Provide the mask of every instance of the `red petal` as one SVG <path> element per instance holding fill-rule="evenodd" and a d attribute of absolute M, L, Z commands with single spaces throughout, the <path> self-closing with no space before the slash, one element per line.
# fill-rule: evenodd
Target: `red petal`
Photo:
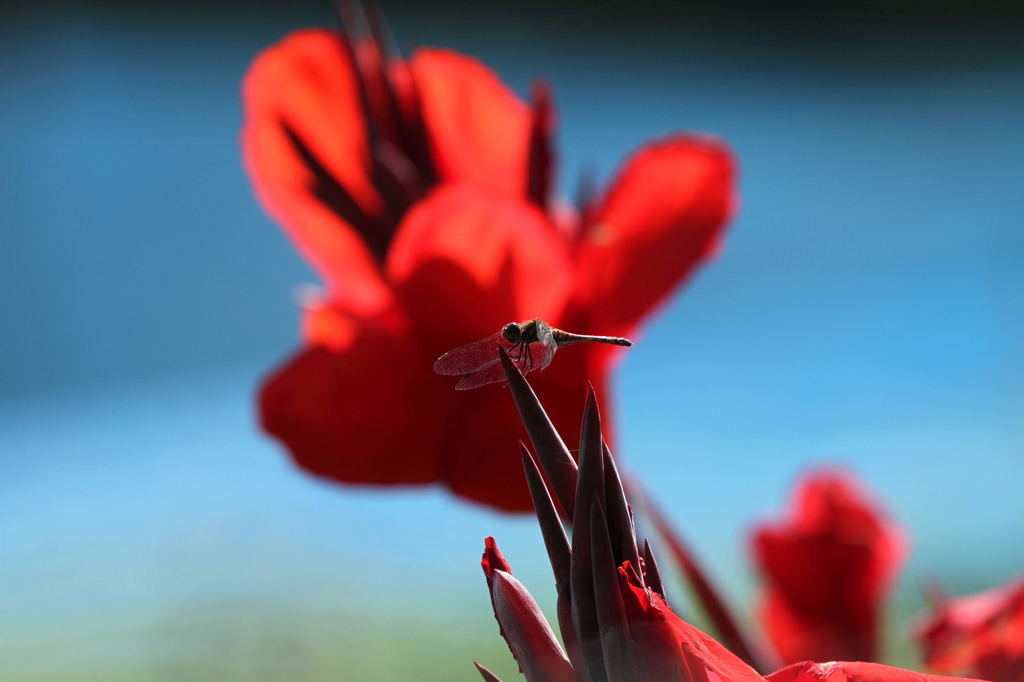
<path fill-rule="evenodd" d="M 421 49 L 415 53 L 411 61 L 437 170 L 443 180 L 467 182 L 480 188 L 510 196 L 524 197 L 526 190 L 531 117 L 530 109 L 481 62 L 449 50 Z"/>
<path fill-rule="evenodd" d="M 619 571 L 623 599 L 633 636 L 642 653 L 648 680 L 652 682 L 668 682 L 673 679 L 673 669 L 687 673 L 683 678 L 695 681 L 709 679 L 708 673 L 713 673 L 723 682 L 764 682 L 764 678 L 731 652 L 712 638 L 681 619 L 670 609 L 661 596 L 643 587 L 635 577 L 635 573 L 623 567 Z"/>
<path fill-rule="evenodd" d="M 364 314 L 375 314 L 387 306 L 388 290 L 380 276 L 379 265 L 362 237 L 317 192 L 317 176 L 297 148 L 293 134 L 316 160 L 327 177 L 351 197 L 362 212 L 371 217 L 379 214 L 383 205 L 368 176 L 369 154 L 356 77 L 350 58 L 336 34 L 322 29 L 295 32 L 278 44 L 258 55 L 243 83 L 244 124 L 241 139 L 244 161 L 258 196 L 272 217 L 282 224 L 331 289 L 332 296 L 339 304 Z"/>
<path fill-rule="evenodd" d="M 761 616 L 768 633 L 784 661 L 853 659 L 870 660 L 875 657 L 881 606 L 906 556 L 906 545 L 902 531 L 887 520 L 850 475 L 836 472 L 821 472 L 802 481 L 791 520 L 761 529 L 753 539 L 753 551 L 768 584 Z"/>
<path fill-rule="evenodd" d="M 717 141 L 689 136 L 677 136 L 645 147 L 629 160 L 598 209 L 582 237 L 578 258 L 581 274 L 577 290 L 578 300 L 592 311 L 591 327 L 609 335 L 625 335 L 709 254 L 734 208 L 734 164 L 730 151 Z"/>
<path fill-rule="evenodd" d="M 299 466 L 313 473 L 348 483 L 394 484 L 430 483 L 439 479 L 436 441 L 438 414 L 445 410 L 444 394 L 425 399 L 428 381 L 433 379 L 429 365 L 423 364 L 410 339 L 363 324 L 354 324 L 350 346 L 340 351 L 317 345 L 300 352 L 265 382 L 259 395 L 263 429 L 285 442 Z"/>
<path fill-rule="evenodd" d="M 931 675 L 869 662 L 830 662 L 824 663 L 798 662 L 765 677 L 770 682 L 978 682 L 970 679 Z"/>
<path fill-rule="evenodd" d="M 573 273 L 565 245 L 551 229 L 541 211 L 525 201 L 490 194 L 468 185 L 444 185 L 405 215 L 388 255 L 386 273 L 433 359 L 452 349 L 494 333 L 507 323 L 536 317 L 555 324 L 571 289 Z M 518 457 L 514 441 L 509 445 L 517 463 Z"/>
<path fill-rule="evenodd" d="M 554 634 L 535 601 L 523 585 L 510 574 L 500 570 L 494 570 L 492 594 L 495 613 L 505 637 L 528 682 L 578 682 L 573 669 Z"/>

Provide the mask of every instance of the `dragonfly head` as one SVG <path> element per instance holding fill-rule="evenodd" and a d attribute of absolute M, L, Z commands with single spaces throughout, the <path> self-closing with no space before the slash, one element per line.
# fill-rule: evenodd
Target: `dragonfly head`
<path fill-rule="evenodd" d="M 523 334 L 523 330 L 520 324 L 516 323 L 509 323 L 502 329 L 502 335 L 505 340 L 511 343 L 518 343 L 522 338 Z"/>

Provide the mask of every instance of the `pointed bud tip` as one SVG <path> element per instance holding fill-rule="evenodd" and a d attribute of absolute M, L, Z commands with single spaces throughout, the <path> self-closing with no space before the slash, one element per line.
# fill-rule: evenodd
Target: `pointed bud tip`
<path fill-rule="evenodd" d="M 600 412 L 600 407 L 597 400 L 596 391 L 591 383 L 588 381 L 586 402 L 585 407 L 585 416 L 592 416 L 596 418 L 599 425 L 601 417 Z"/>
<path fill-rule="evenodd" d="M 490 585 L 493 580 L 493 574 L 497 569 L 511 573 L 511 567 L 504 558 L 493 537 L 489 536 L 485 540 L 485 547 L 481 561 L 481 566 Z"/>
<path fill-rule="evenodd" d="M 501 682 L 501 680 L 493 673 L 483 666 L 478 663 L 479 662 L 474 661 L 474 664 L 478 671 L 486 682 Z"/>

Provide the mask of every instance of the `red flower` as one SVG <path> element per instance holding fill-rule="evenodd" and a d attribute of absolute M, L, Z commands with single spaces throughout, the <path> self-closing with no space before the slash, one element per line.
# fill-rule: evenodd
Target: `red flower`
<path fill-rule="evenodd" d="M 500 629 L 528 682 L 955 682 L 964 682 L 959 678 L 943 678 L 871 663 L 797 663 L 764 677 L 714 639 L 683 620 L 666 604 L 662 582 L 650 545 L 645 540 L 641 557 L 638 550 L 636 532 L 615 463 L 602 439 L 600 415 L 593 392 L 588 397 L 583 420 L 578 469 L 529 386 L 506 355 L 502 354 L 506 377 L 536 452 L 536 458 L 522 445 L 522 461 L 558 590 L 557 612 L 564 650 L 528 591 L 515 578 L 492 537 L 487 539 L 482 563 Z M 559 517 L 559 507 L 572 527 L 571 544 Z M 497 677 L 477 664 L 485 681 L 496 682 Z"/>
<path fill-rule="evenodd" d="M 433 361 L 444 352 L 493 333 L 509 322 L 537 318 L 572 332 L 627 335 L 714 249 L 733 208 L 734 165 L 729 151 L 716 140 L 690 135 L 673 135 L 643 147 L 627 162 L 603 197 L 586 203 L 579 215 L 550 198 L 552 106 L 547 88 L 537 87 L 533 107 L 524 104 L 481 63 L 451 51 L 421 48 L 407 61 L 386 54 L 379 40 L 325 30 L 308 30 L 292 34 L 257 57 L 244 81 L 244 161 L 260 200 L 324 280 L 326 295 L 308 305 L 303 324 L 304 347 L 262 385 L 260 406 L 263 428 L 285 443 L 300 466 L 316 474 L 352 484 L 424 484 L 441 481 L 458 495 L 507 510 L 529 510 L 530 501 L 509 446 L 524 434 L 499 386 L 456 393 L 451 380 L 431 373 Z M 588 379 L 603 398 L 615 353 L 604 347 L 565 349 L 536 382 L 558 428 L 572 429 Z"/>
<path fill-rule="evenodd" d="M 1024 579 L 1018 579 L 1005 585 L 977 594 L 966 597 L 944 600 L 937 604 L 934 616 L 918 631 L 918 638 L 922 646 L 926 665 L 940 672 L 966 673 L 994 682 L 1024 682 Z"/>
<path fill-rule="evenodd" d="M 786 663 L 807 660 L 874 660 L 877 654 L 879 621 L 884 600 L 907 555 L 904 533 L 881 513 L 850 474 L 824 471 L 806 478 L 799 486 L 790 519 L 779 524 L 763 527 L 753 536 L 753 552 L 767 584 L 760 615 L 769 637 Z"/>

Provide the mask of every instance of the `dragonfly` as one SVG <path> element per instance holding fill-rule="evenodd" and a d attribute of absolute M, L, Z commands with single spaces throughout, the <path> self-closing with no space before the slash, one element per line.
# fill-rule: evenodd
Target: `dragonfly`
<path fill-rule="evenodd" d="M 544 370 L 551 362 L 557 349 L 563 346 L 584 342 L 594 342 L 628 347 L 633 345 L 630 340 L 620 337 L 584 335 L 569 333 L 553 327 L 538 319 L 533 319 L 522 322 L 506 324 L 501 330 L 487 337 L 444 354 L 434 363 L 434 371 L 442 375 L 462 377 L 454 388 L 458 390 L 466 390 L 506 380 L 497 347 L 502 347 L 524 375 L 534 369 Z"/>

